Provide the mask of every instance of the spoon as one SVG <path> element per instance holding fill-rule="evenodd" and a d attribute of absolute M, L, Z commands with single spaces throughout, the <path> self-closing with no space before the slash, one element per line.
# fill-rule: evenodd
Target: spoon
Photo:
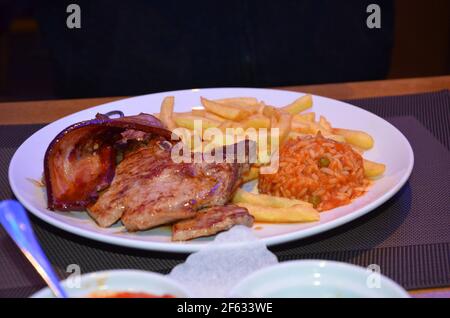
<path fill-rule="evenodd" d="M 11 237 L 26 257 L 44 280 L 57 298 L 68 298 L 67 294 L 60 284 L 58 278 L 36 239 L 28 217 L 22 205 L 16 201 L 12 200 L 7 200 L 0 202 L 0 222 Z"/>

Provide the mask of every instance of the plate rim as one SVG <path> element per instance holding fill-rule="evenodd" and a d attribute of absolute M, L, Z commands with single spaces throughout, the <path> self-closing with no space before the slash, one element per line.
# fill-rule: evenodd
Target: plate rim
<path fill-rule="evenodd" d="M 159 92 L 134 96 L 105 103 L 93 106 L 65 116 L 50 123 L 41 128 L 26 139 L 16 150 L 10 162 L 8 170 L 8 177 L 11 189 L 16 197 L 25 207 L 28 211 L 43 221 L 49 224 L 72 234 L 111 245 L 116 245 L 129 248 L 162 252 L 177 253 L 190 253 L 198 251 L 210 244 L 194 242 L 152 242 L 132 239 L 125 237 L 121 237 L 103 233 L 95 233 L 90 230 L 77 227 L 51 217 L 43 213 L 27 202 L 21 194 L 14 180 L 13 173 L 16 157 L 24 145 L 36 134 L 50 125 L 66 120 L 70 117 L 81 112 L 92 110 L 98 107 L 102 107 L 116 103 L 152 95 L 173 94 L 177 94 L 198 91 L 205 91 L 203 92 L 222 90 L 244 90 L 274 91 L 302 96 L 309 93 L 269 88 L 233 87 L 214 87 L 210 88 L 198 88 Z M 277 235 L 272 237 L 260 238 L 260 240 L 268 246 L 272 246 L 304 239 L 330 230 L 339 227 L 356 219 L 374 210 L 392 198 L 407 182 L 412 172 L 414 164 L 414 152 L 408 140 L 400 130 L 383 118 L 371 112 L 346 102 L 318 95 L 311 94 L 313 98 L 318 97 L 334 103 L 336 102 L 345 104 L 362 112 L 376 117 L 396 132 L 407 147 L 409 162 L 407 163 L 406 172 L 395 186 L 381 196 L 376 201 L 362 207 L 357 211 L 339 217 L 324 224 L 292 232 Z"/>

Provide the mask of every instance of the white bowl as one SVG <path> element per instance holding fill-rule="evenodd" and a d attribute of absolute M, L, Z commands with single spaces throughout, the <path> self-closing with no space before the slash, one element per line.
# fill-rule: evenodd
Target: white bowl
<path fill-rule="evenodd" d="M 293 297 L 304 298 L 312 297 L 317 298 L 327 297 L 332 298 L 409 298 L 408 293 L 401 287 L 390 279 L 369 269 L 339 262 L 316 260 L 304 260 L 285 262 L 262 269 L 248 276 L 230 291 L 229 296 L 234 297 L 267 298 Z"/>
<path fill-rule="evenodd" d="M 69 287 L 75 283 L 74 279 L 66 279 L 61 283 L 70 297 L 81 298 L 88 297 L 94 293 L 99 294 L 117 292 L 141 292 L 156 295 L 171 295 L 178 298 L 183 298 L 190 297 L 188 292 L 183 287 L 173 280 L 161 274 L 135 270 L 114 270 L 110 271 L 104 271 L 89 273 L 80 276 L 80 283 L 78 287 Z M 30 296 L 33 298 L 50 298 L 55 297 L 49 288 L 45 288 Z"/>

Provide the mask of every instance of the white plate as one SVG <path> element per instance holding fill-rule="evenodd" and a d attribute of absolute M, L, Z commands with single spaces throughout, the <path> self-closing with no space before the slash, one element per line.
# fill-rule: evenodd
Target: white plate
<path fill-rule="evenodd" d="M 96 240 L 118 245 L 142 249 L 175 252 L 191 252 L 199 250 L 214 238 L 202 238 L 191 241 L 174 243 L 170 241 L 170 229 L 166 227 L 135 233 L 127 233 L 119 223 L 110 228 L 100 228 L 83 212 L 53 212 L 46 209 L 46 196 L 44 190 L 38 187 L 29 179 L 40 180 L 43 170 L 43 157 L 49 142 L 62 130 L 73 123 L 94 118 L 97 112 L 105 113 L 114 110 L 121 110 L 127 115 L 134 115 L 141 112 L 153 113 L 158 112 L 162 99 L 166 96 L 172 95 L 176 98 L 175 107 L 176 111 L 187 111 L 200 104 L 200 96 L 214 99 L 219 98 L 241 96 L 254 96 L 270 105 L 280 106 L 288 104 L 303 94 L 279 90 L 244 88 L 219 88 L 215 89 L 195 89 L 146 95 L 117 101 L 94 107 L 71 115 L 56 121 L 39 130 L 24 142 L 15 153 L 9 167 L 9 179 L 14 194 L 29 211 L 44 221 L 69 232 Z M 376 208 L 393 196 L 405 183 L 411 174 L 414 159 L 412 149 L 406 138 L 391 124 L 371 113 L 346 103 L 318 96 L 313 96 L 313 111 L 324 115 L 337 127 L 365 130 L 375 138 L 375 147 L 365 154 L 366 158 L 384 163 L 388 166 L 385 175 L 375 183 L 365 195 L 357 199 L 349 205 L 331 210 L 322 214 L 319 222 L 304 224 L 263 224 L 253 231 L 268 245 L 278 244 L 303 238 L 329 230 L 355 219 Z"/>
<path fill-rule="evenodd" d="M 229 297 L 264 298 L 379 298 L 409 298 L 408 293 L 392 280 L 372 270 L 344 263 L 318 260 L 303 260 L 286 262 L 262 269 L 248 276 L 230 291 Z"/>
<path fill-rule="evenodd" d="M 85 274 L 80 276 L 78 282 L 76 278 L 67 279 L 60 283 L 67 292 L 69 297 L 80 298 L 84 298 L 89 297 L 94 293 L 98 295 L 107 293 L 122 292 L 139 292 L 162 296 L 163 295 L 171 295 L 180 298 L 185 298 L 190 297 L 189 292 L 175 281 L 162 274 L 148 272 L 135 270 L 115 270 L 111 271 L 104 271 Z M 44 288 L 31 296 L 31 298 L 53 298 L 54 296 L 49 288 Z"/>

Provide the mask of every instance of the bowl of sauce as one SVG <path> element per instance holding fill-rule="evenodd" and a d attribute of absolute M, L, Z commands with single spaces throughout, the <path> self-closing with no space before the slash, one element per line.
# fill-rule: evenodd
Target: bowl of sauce
<path fill-rule="evenodd" d="M 408 293 L 400 286 L 392 280 L 371 268 L 365 268 L 345 263 L 321 260 L 302 260 L 284 262 L 261 269 L 246 277 L 231 290 L 228 296 L 239 298 L 243 297 L 258 298 L 409 298 Z"/>
<path fill-rule="evenodd" d="M 189 293 L 185 288 L 175 281 L 161 274 L 136 270 L 113 270 L 109 271 L 103 271 L 90 273 L 77 276 L 72 275 L 61 283 L 70 297 L 79 298 L 185 298 L 190 297 Z M 50 298 L 54 297 L 49 288 L 45 288 L 30 296 L 33 298 Z"/>
<path fill-rule="evenodd" d="M 168 294 L 159 295 L 142 292 L 111 292 L 103 293 L 95 292 L 91 294 L 90 293 L 89 298 L 176 298 L 175 296 Z"/>

